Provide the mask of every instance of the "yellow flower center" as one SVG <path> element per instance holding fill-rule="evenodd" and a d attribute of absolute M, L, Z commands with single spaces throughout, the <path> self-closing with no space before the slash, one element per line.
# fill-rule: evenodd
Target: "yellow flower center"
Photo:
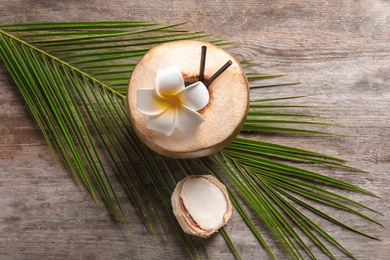
<path fill-rule="evenodd" d="M 174 95 L 170 95 L 164 96 L 165 102 L 167 102 L 169 106 L 169 107 L 176 108 L 181 106 L 182 105 L 182 101 L 181 100 L 177 95 L 173 94 Z"/>

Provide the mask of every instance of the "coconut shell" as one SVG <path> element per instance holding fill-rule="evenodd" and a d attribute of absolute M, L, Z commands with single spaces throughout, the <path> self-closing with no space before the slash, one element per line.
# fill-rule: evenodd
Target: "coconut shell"
<path fill-rule="evenodd" d="M 175 41 L 156 46 L 146 53 L 133 70 L 128 89 L 128 106 L 131 123 L 136 134 L 149 148 L 168 157 L 181 158 L 190 158 L 206 156 L 216 152 L 227 146 L 239 133 L 244 123 L 249 108 L 249 90 L 246 75 L 241 65 L 228 53 L 219 47 L 205 42 L 195 41 Z M 167 136 L 163 133 L 148 129 L 146 125 L 148 117 L 137 110 L 137 89 L 142 88 L 154 88 L 156 74 L 159 69 L 172 68 L 180 71 L 185 81 L 192 83 L 198 81 L 201 55 L 201 49 L 203 45 L 207 46 L 206 62 L 204 75 L 206 81 L 230 59 L 233 64 L 215 80 L 210 85 L 208 89 L 210 96 L 210 100 L 207 106 L 198 112 L 204 117 L 205 121 L 193 132 L 189 134 L 183 133 L 176 129 L 171 136 Z"/>
<path fill-rule="evenodd" d="M 206 238 L 218 231 L 218 230 L 226 224 L 232 215 L 232 206 L 225 186 L 214 177 L 211 175 L 199 175 L 195 176 L 189 176 L 178 182 L 173 193 L 171 197 L 171 201 L 173 209 L 173 212 L 177 220 L 184 232 L 188 234 Z M 223 224 L 217 228 L 213 230 L 203 230 L 198 226 L 187 212 L 180 196 L 183 185 L 188 178 L 205 178 L 216 186 L 221 189 L 221 190 L 225 196 L 227 204 L 227 210 L 223 217 L 224 219 Z"/>

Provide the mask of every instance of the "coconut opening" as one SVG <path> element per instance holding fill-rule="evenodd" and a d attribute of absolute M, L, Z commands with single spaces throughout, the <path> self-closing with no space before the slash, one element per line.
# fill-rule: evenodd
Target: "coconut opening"
<path fill-rule="evenodd" d="M 185 86 L 185 87 L 189 87 L 188 86 L 199 81 L 199 75 L 191 75 L 184 73 L 182 73 L 182 76 L 184 80 Z M 204 81 L 206 82 L 208 81 L 210 77 L 206 75 L 204 77 Z"/>

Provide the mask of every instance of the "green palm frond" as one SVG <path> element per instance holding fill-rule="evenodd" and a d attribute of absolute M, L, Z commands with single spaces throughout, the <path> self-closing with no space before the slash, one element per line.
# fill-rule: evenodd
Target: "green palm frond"
<path fill-rule="evenodd" d="M 294 165 L 307 163 L 339 168 L 348 171 L 360 171 L 344 164 L 345 160 L 327 155 L 272 143 L 253 140 L 245 137 L 248 132 L 274 132 L 335 135 L 321 129 L 336 125 L 322 122 L 325 117 L 306 114 L 284 112 L 289 109 L 310 109 L 315 107 L 275 103 L 289 101 L 303 96 L 263 98 L 253 98 L 241 137 L 236 138 L 226 149 L 214 155 L 196 160 L 173 160 L 154 153 L 138 140 L 131 127 L 126 110 L 126 94 L 128 80 L 136 63 L 151 47 L 164 42 L 179 40 L 202 39 L 221 46 L 230 45 L 231 41 L 216 39 L 206 32 L 190 32 L 178 29 L 180 24 L 170 26 L 146 22 L 113 22 L 92 22 L 18 24 L 0 26 L 0 54 L 42 131 L 58 163 L 64 166 L 76 183 L 88 191 L 93 200 L 108 207 L 116 218 L 126 222 L 126 213 L 116 187 L 112 186 L 113 179 L 119 179 L 131 202 L 138 211 L 147 228 L 153 233 L 163 232 L 169 240 L 169 227 L 175 228 L 192 257 L 200 258 L 198 245 L 187 235 L 183 233 L 172 212 L 170 201 L 171 194 L 177 182 L 185 176 L 194 174 L 194 169 L 199 166 L 225 183 L 234 206 L 263 248 L 275 260 L 274 248 L 269 247 L 261 232 L 270 232 L 293 259 L 316 258 L 307 241 L 314 244 L 331 258 L 335 258 L 331 250 L 338 248 L 351 258 L 355 257 L 309 216 L 315 215 L 351 231 L 370 238 L 374 237 L 332 216 L 317 205 L 326 206 L 355 215 L 376 224 L 381 224 L 364 212 L 378 213 L 368 207 L 336 193 L 329 188 L 336 188 L 373 195 L 368 191 L 351 184 Z M 299 83 L 260 84 L 259 81 L 284 76 L 280 74 L 247 73 L 252 89 L 257 89 L 292 86 Z M 222 229 L 221 233 L 235 257 L 241 257 L 226 229 Z M 260 231 L 255 223 L 261 220 L 269 229 Z M 244 67 L 253 66 L 253 62 L 244 58 L 241 61 Z M 204 250 L 208 256 L 213 255 L 204 243 Z M 318 130 L 306 129 L 317 126 L 323 128 Z M 248 207 L 256 214 L 248 214 Z"/>

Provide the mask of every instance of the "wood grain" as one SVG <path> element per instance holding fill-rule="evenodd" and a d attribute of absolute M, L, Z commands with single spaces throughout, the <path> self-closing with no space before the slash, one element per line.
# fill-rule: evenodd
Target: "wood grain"
<path fill-rule="evenodd" d="M 264 140 L 313 150 L 349 159 L 349 165 L 365 169 L 366 173 L 347 172 L 333 169 L 324 169 L 324 173 L 361 186 L 377 194 L 381 199 L 343 191 L 344 195 L 368 205 L 382 213 L 375 216 L 385 227 L 378 227 L 339 211 L 337 217 L 379 237 L 380 241 L 371 240 L 331 225 L 322 219 L 318 220 L 359 259 L 388 259 L 390 255 L 390 34 L 390 2 L 386 0 L 301 0 L 203 1 L 189 0 L 173 1 L 153 0 L 149 1 L 101 0 L 60 1 L 36 0 L 0 0 L 0 24 L 49 21 L 139 20 L 173 23 L 192 21 L 182 28 L 194 30 L 204 30 L 230 40 L 237 41 L 238 45 L 228 48 L 236 57 L 241 55 L 263 63 L 250 70 L 267 73 L 289 73 L 281 81 L 298 81 L 303 84 L 296 87 L 258 91 L 252 95 L 265 97 L 279 95 L 310 95 L 294 103 L 321 106 L 319 110 L 311 113 L 331 116 L 330 122 L 339 123 L 345 127 L 331 129 L 349 136 L 349 138 L 288 135 L 261 135 Z M 108 211 L 93 203 L 85 192 L 74 184 L 67 174 L 58 167 L 40 131 L 4 65 L 0 64 L 0 259 L 187 259 L 188 255 L 180 242 L 180 237 L 172 237 L 171 245 L 163 239 L 159 241 L 149 234 L 134 210 L 128 205 L 126 211 L 132 213 L 130 219 L 131 232 L 113 220 Z M 235 212 L 227 227 L 245 259 L 268 259 L 267 255 L 252 236 Z M 207 241 L 215 259 L 233 259 L 220 235 L 215 236 Z M 348 259 L 343 253 L 336 250 L 337 259 Z M 285 259 L 284 253 L 277 253 L 278 259 Z M 273 240 L 265 235 L 267 240 L 274 244 Z M 319 259 L 327 259 L 321 253 Z"/>

